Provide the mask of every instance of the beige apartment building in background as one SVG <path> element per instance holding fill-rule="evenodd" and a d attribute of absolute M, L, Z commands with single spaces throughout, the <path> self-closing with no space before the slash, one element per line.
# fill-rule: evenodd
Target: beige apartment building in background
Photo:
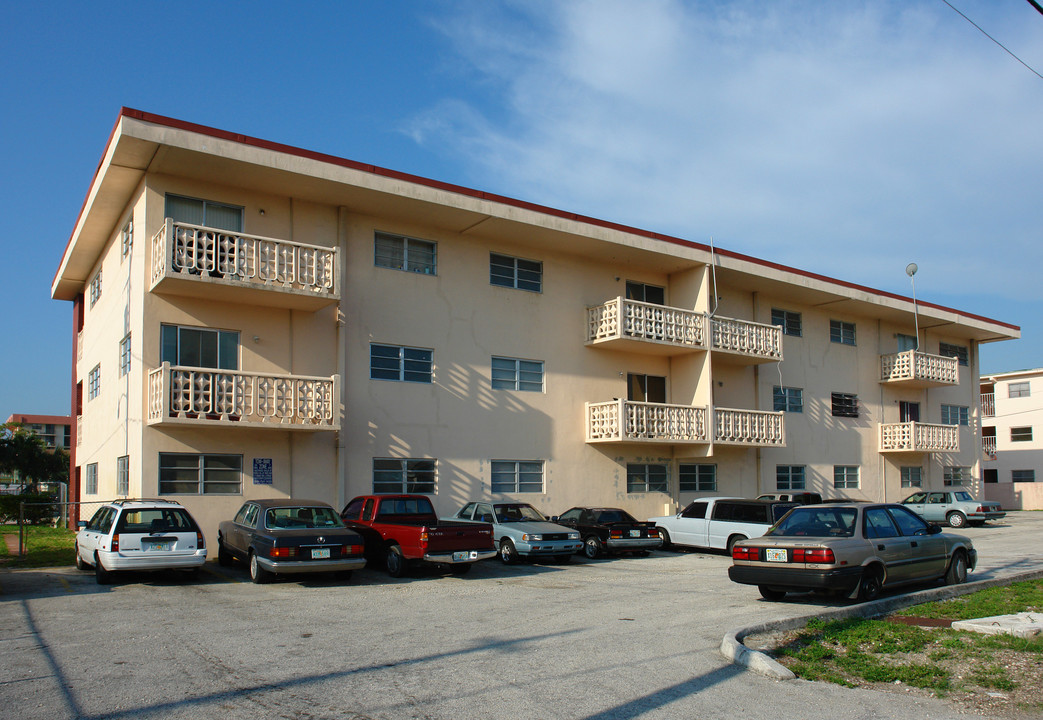
<path fill-rule="evenodd" d="M 84 502 L 141 496 L 177 498 L 201 521 L 209 536 L 248 498 L 286 496 L 324 500 L 339 508 L 356 493 L 423 491 L 443 515 L 476 498 L 517 499 L 554 516 L 575 505 L 620 506 L 641 518 L 670 513 L 699 495 L 745 496 L 804 489 L 827 496 L 899 501 L 914 488 L 981 487 L 978 344 L 1020 337 L 1013 325 L 660 234 L 125 108 L 119 115 L 52 284 L 52 297 L 73 302 L 73 496 Z"/>
<path fill-rule="evenodd" d="M 982 477 L 986 499 L 1000 501 L 1006 509 L 1043 510 L 1043 367 L 988 375 L 980 377 L 982 418 L 982 442 L 983 452 Z"/>

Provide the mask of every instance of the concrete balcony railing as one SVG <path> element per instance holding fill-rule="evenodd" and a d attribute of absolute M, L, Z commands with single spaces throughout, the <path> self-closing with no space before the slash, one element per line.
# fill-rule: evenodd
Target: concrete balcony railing
<path fill-rule="evenodd" d="M 980 396 L 982 413 L 983 417 L 995 417 L 995 400 L 994 393 L 988 392 L 990 393 L 981 393 Z"/>
<path fill-rule="evenodd" d="M 221 230 L 172 221 L 169 217 L 152 239 L 151 291 L 299 309 L 314 310 L 338 301 L 340 296 L 337 248 L 312 245 Z"/>
<path fill-rule="evenodd" d="M 148 377 L 148 425 L 180 425 L 265 428 L 288 430 L 339 430 L 339 378 L 254 373 L 206 368 L 181 367 L 163 363 L 161 367 L 150 371 Z"/>
<path fill-rule="evenodd" d="M 997 444 L 996 435 L 982 436 L 982 446 L 984 455 L 990 460 L 996 460 Z"/>
<path fill-rule="evenodd" d="M 904 423 L 885 423 L 880 425 L 880 452 L 959 452 L 959 426 L 913 422 Z"/>
<path fill-rule="evenodd" d="M 616 348 L 663 354 L 677 354 L 707 349 L 706 319 L 703 313 L 617 297 L 601 305 L 587 308 L 587 345 L 608 345 Z"/>
<path fill-rule="evenodd" d="M 904 385 L 922 387 L 949 385 L 959 385 L 959 367 L 957 358 L 929 354 L 913 350 L 881 356 L 881 383 L 900 383 Z"/>
<path fill-rule="evenodd" d="M 711 346 L 714 353 L 723 353 L 738 361 L 751 363 L 760 362 L 775 362 L 783 360 L 782 341 L 782 328 L 778 326 L 716 316 L 711 318 Z"/>
<path fill-rule="evenodd" d="M 663 444 L 696 443 L 709 443 L 707 409 L 703 407 L 637 402 L 620 399 L 609 402 L 586 404 L 586 442 L 591 443 L 614 442 L 647 442 Z"/>
<path fill-rule="evenodd" d="M 722 408 L 715 407 L 713 411 L 715 431 L 714 440 L 716 444 L 756 447 L 785 447 L 784 417 L 782 412 L 771 412 Z"/>

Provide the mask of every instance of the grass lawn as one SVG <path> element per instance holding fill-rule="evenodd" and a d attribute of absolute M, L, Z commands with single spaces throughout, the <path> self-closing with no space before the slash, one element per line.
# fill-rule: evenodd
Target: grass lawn
<path fill-rule="evenodd" d="M 50 567 L 72 565 L 74 561 L 74 551 L 75 531 L 64 528 L 56 528 L 45 526 L 27 526 L 26 547 L 27 553 L 22 558 L 8 551 L 6 542 L 0 542 L 0 566 L 10 568 Z M 12 536 L 17 544 L 18 525 L 1 525 L 0 535 Z"/>

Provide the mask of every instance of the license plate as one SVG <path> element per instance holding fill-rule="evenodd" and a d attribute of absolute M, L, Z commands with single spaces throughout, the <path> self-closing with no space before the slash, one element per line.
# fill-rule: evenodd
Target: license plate
<path fill-rule="evenodd" d="M 465 561 L 470 559 L 471 553 L 468 551 L 459 551 L 453 553 L 453 562 Z"/>
<path fill-rule="evenodd" d="M 641 535 L 641 531 L 636 529 L 632 529 L 629 531 L 630 537 L 635 538 L 639 538 Z"/>
<path fill-rule="evenodd" d="M 321 548 L 317 549 L 311 549 L 311 559 L 326 559 L 330 558 L 330 549 L 326 548 Z"/>
<path fill-rule="evenodd" d="M 174 547 L 174 540 L 164 540 L 162 541 L 153 541 L 149 543 L 145 549 L 153 551 L 171 551 Z"/>
<path fill-rule="evenodd" d="M 766 549 L 766 560 L 769 562 L 787 562 L 788 556 L 788 551 L 785 549 Z"/>

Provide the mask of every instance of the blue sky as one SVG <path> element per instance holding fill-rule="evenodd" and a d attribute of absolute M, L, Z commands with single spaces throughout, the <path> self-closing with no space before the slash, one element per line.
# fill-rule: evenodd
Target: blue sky
<path fill-rule="evenodd" d="M 916 297 L 1019 325 L 1024 339 L 982 347 L 982 370 L 991 372 L 1043 366 L 1043 285 L 1038 278 L 1043 264 L 1043 81 L 939 0 L 859 1 L 636 2 L 631 0 L 411 2 L 334 3 L 208 2 L 5 3 L 1 10 L 0 87 L 7 111 L 0 114 L 2 246 L 0 420 L 12 413 L 65 414 L 69 411 L 71 304 L 49 300 L 50 284 L 119 108 L 126 106 L 687 238 L 888 291 L 910 295 L 906 264 L 917 262 Z M 949 0 L 1037 72 L 1043 73 L 1043 17 L 1024 0 Z"/>

